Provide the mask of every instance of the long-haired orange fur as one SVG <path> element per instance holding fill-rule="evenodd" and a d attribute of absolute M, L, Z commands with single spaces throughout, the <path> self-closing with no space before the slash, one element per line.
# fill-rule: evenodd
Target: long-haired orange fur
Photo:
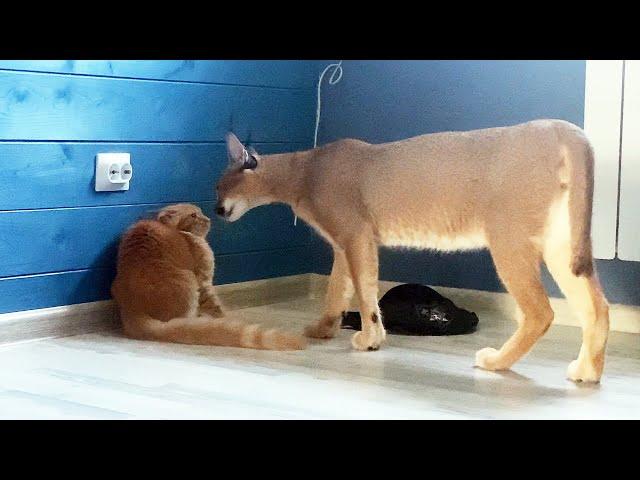
<path fill-rule="evenodd" d="M 232 346 L 258 349 L 291 350 L 303 349 L 305 345 L 304 337 L 274 329 L 266 329 L 226 316 L 213 288 L 214 255 L 206 239 L 211 223 L 198 207 L 190 204 L 178 204 L 163 208 L 154 220 L 140 220 L 124 234 L 119 246 L 116 277 L 110 290 L 119 308 L 125 334 L 131 338 L 189 344 Z"/>

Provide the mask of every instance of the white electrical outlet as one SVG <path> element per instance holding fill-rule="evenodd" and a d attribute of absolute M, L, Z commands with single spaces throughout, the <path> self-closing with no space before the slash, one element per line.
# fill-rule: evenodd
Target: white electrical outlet
<path fill-rule="evenodd" d="M 132 176 L 132 167 L 129 153 L 99 153 L 96 157 L 95 188 L 96 191 L 124 191 L 129 189 L 129 182 Z"/>

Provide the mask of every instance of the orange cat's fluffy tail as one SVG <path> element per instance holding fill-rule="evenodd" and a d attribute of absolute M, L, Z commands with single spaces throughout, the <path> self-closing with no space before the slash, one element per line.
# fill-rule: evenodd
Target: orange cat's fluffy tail
<path fill-rule="evenodd" d="M 306 348 L 306 342 L 303 336 L 274 329 L 267 329 L 256 324 L 251 324 L 227 317 L 221 318 L 214 318 L 206 315 L 197 317 L 176 318 L 166 322 L 157 320 L 147 315 L 136 315 L 134 316 L 123 316 L 124 329 L 127 336 L 138 339 L 197 345 L 212 345 L 274 350 L 300 350 Z"/>

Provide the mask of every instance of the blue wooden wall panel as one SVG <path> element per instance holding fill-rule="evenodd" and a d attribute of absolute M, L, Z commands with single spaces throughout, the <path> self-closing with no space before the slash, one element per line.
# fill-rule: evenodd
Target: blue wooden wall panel
<path fill-rule="evenodd" d="M 427 133 L 454 130 L 467 130 L 516 124 L 538 118 L 559 118 L 581 125 L 583 121 L 585 61 L 569 61 L 453 60 L 421 61 L 344 61 L 344 74 L 340 83 L 324 88 L 322 116 L 319 135 L 321 144 L 340 138 L 351 137 L 375 143 L 393 141 Z"/>
<path fill-rule="evenodd" d="M 108 269 L 97 269 L 93 270 L 68 272 L 59 272 L 43 275 L 33 275 L 0 279 L 0 313 L 4 313 L 25 310 L 80 303 L 109 299 L 110 285 L 114 275 L 113 271 Z"/>
<path fill-rule="evenodd" d="M 175 141 L 210 142 L 223 140 L 227 131 L 232 130 L 243 137 L 249 136 L 253 142 L 308 142 L 312 136 L 315 102 L 312 91 L 268 89 L 254 87 L 163 82 L 0 71 L 0 140 L 64 140 L 133 142 L 146 141 L 166 142 Z"/>
<path fill-rule="evenodd" d="M 258 279 L 300 274 L 310 272 L 311 258 L 311 250 L 306 246 L 266 251 L 248 252 L 237 254 L 229 254 L 216 257 L 216 276 L 213 284 L 225 284 Z"/>
<path fill-rule="evenodd" d="M 260 60 L 256 61 L 234 60 L 111 60 L 0 60 L 0 69 L 4 69 L 86 75 L 180 81 L 262 86 L 288 88 L 311 88 L 315 86 L 317 71 L 314 62 L 294 60 Z"/>
<path fill-rule="evenodd" d="M 76 271 L 71 271 L 6 278 L 0 278 L 0 313 L 103 300 L 110 298 L 110 286 L 115 274 L 114 268 L 98 268 Z M 308 247 L 297 247 L 284 249 L 221 255 L 216 256 L 216 271 L 215 284 L 231 283 L 279 276 L 300 274 L 308 272 L 311 260 Z"/>
<path fill-rule="evenodd" d="M 138 219 L 149 218 L 166 204 L 136 205 L 13 211 L 0 213 L 0 277 L 110 266 L 114 264 L 117 244 L 122 232 Z M 204 212 L 215 220 L 209 238 L 215 253 L 220 254 L 283 248 L 308 244 L 310 240 L 308 228 L 302 225 L 294 226 L 291 210 L 284 205 L 259 208 L 248 212 L 240 222 L 226 223 L 214 217 L 215 202 L 197 202 Z"/>
<path fill-rule="evenodd" d="M 312 137 L 315 102 L 314 88 L 317 66 L 315 62 L 215 61 L 46 61 L 0 61 L 0 204 L 0 313 L 105 299 L 109 297 L 109 286 L 113 277 L 117 243 L 122 232 L 139 218 L 148 216 L 166 204 L 182 201 L 199 203 L 212 218 L 215 198 L 214 183 L 227 164 L 223 135 L 230 129 L 265 154 L 309 148 Z M 239 223 L 227 224 L 215 219 L 210 238 L 217 260 L 216 283 L 227 283 L 310 271 L 312 253 L 310 231 L 304 225 L 293 226 L 293 218 L 288 206 L 275 206 L 251 211 Z M 128 192 L 97 193 L 93 189 L 96 153 L 113 151 L 131 152 L 135 174 Z"/>
<path fill-rule="evenodd" d="M 227 165 L 226 147 L 222 144 L 135 144 L 32 143 L 0 143 L 0 210 L 29 209 L 148 203 L 215 200 L 214 183 Z M 130 190 L 121 192 L 96 192 L 94 188 L 95 157 L 98 152 L 130 152 L 134 171 Z M 274 153 L 308 148 L 308 143 L 290 144 L 253 144 L 260 153 Z"/>

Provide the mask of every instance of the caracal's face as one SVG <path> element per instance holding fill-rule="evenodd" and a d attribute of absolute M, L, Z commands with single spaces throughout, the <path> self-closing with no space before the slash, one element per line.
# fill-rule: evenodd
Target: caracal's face
<path fill-rule="evenodd" d="M 262 162 L 258 154 L 252 148 L 246 149 L 233 134 L 227 134 L 227 147 L 229 159 L 229 166 L 218 182 L 216 188 L 218 199 L 216 209 L 217 215 L 230 222 L 236 221 L 250 209 L 266 203 L 265 194 L 262 179 Z"/>

